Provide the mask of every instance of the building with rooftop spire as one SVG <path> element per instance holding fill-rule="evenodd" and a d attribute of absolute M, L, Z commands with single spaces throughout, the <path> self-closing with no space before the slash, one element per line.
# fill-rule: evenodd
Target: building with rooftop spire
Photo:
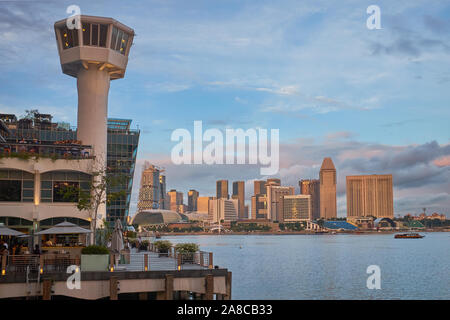
<path fill-rule="evenodd" d="M 323 160 L 319 175 L 320 177 L 320 218 L 327 219 L 332 219 L 337 217 L 337 211 L 336 188 L 337 181 L 336 176 L 336 169 L 331 158 L 328 157 Z"/>

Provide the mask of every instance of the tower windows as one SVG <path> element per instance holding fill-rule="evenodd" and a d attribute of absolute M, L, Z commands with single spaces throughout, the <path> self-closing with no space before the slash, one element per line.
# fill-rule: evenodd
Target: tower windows
<path fill-rule="evenodd" d="M 127 47 L 129 36 L 128 34 L 121 30 L 115 27 L 113 27 L 111 42 L 111 44 L 110 48 L 119 52 L 124 55 L 125 55 Z"/>
<path fill-rule="evenodd" d="M 64 27 L 60 29 L 61 43 L 63 49 L 66 49 L 78 46 L 79 45 L 78 36 L 78 30 L 76 29 L 69 30 L 67 27 Z"/>
<path fill-rule="evenodd" d="M 107 34 L 108 26 L 104 24 L 99 24 L 83 23 L 82 25 L 83 41 L 83 45 L 88 46 L 95 46 L 106 47 Z"/>

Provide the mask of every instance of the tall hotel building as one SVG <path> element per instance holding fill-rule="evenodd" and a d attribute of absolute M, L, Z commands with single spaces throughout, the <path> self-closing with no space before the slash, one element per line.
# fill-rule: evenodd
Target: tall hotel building
<path fill-rule="evenodd" d="M 283 222 L 291 222 L 308 221 L 312 220 L 311 207 L 311 195 L 285 195 L 283 198 Z"/>
<path fill-rule="evenodd" d="M 316 179 L 309 179 L 307 180 L 301 180 L 299 181 L 300 193 L 302 195 L 310 195 L 311 205 L 311 209 L 312 219 L 315 220 L 320 218 L 320 180 Z"/>
<path fill-rule="evenodd" d="M 198 204 L 199 192 L 195 190 L 189 190 L 188 193 L 188 206 L 187 210 L 191 212 L 197 211 L 198 209 Z"/>
<path fill-rule="evenodd" d="M 161 199 L 161 187 L 160 174 L 161 170 L 157 167 L 146 162 L 145 161 L 142 173 L 140 184 L 139 199 L 137 207 L 139 211 L 152 209 L 156 209 L 160 207 Z"/>
<path fill-rule="evenodd" d="M 251 198 L 251 219 L 267 219 L 267 210 L 266 183 L 268 183 L 264 180 L 254 180 L 254 194 Z"/>
<path fill-rule="evenodd" d="M 219 199 L 215 199 L 209 200 L 209 208 L 208 219 L 211 223 L 215 223 L 236 221 L 238 218 L 238 199 L 229 199 L 221 198 Z"/>
<path fill-rule="evenodd" d="M 216 183 L 216 197 L 217 199 L 224 198 L 229 199 L 228 186 L 228 180 L 218 180 Z"/>
<path fill-rule="evenodd" d="M 248 218 L 245 213 L 245 182 L 243 181 L 235 181 L 234 183 L 233 181 L 233 186 L 232 193 L 233 191 L 232 197 L 233 199 L 237 199 L 238 201 L 238 218 L 241 219 Z"/>
<path fill-rule="evenodd" d="M 283 222 L 283 197 L 287 195 L 294 195 L 295 187 L 289 187 L 281 186 L 274 184 L 269 184 L 266 186 L 267 190 L 267 219 L 274 221 Z"/>
<path fill-rule="evenodd" d="M 320 218 L 328 219 L 332 219 L 337 217 L 337 210 L 336 187 L 337 182 L 336 175 L 336 170 L 331 158 L 324 158 L 319 174 L 320 178 Z"/>
<path fill-rule="evenodd" d="M 169 209 L 176 212 L 181 213 L 185 212 L 184 211 L 183 200 L 183 194 L 182 192 L 178 192 L 174 189 L 171 189 L 167 194 L 169 201 Z"/>
<path fill-rule="evenodd" d="M 385 217 L 394 218 L 393 201 L 393 182 L 391 173 L 386 175 L 371 175 L 349 176 L 346 177 L 347 210 L 347 217 L 360 217 L 373 216 L 377 218 Z"/>

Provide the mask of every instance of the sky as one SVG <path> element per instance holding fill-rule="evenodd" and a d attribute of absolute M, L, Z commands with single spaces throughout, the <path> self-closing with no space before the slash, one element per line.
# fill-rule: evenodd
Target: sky
<path fill-rule="evenodd" d="M 215 195 L 215 180 L 224 179 L 245 181 L 248 205 L 253 189 L 253 180 L 269 178 L 260 175 L 259 165 L 175 165 L 171 160 L 171 150 L 177 144 L 169 139 L 176 128 L 183 128 L 193 132 L 193 121 L 202 120 L 204 129 L 251 128 L 280 129 L 280 171 L 275 177 L 281 178 L 282 184 L 295 186 L 298 194 L 298 179 L 317 178 L 323 157 L 332 157 L 337 170 L 338 216 L 346 215 L 345 176 L 361 174 L 393 174 L 395 215 L 417 214 L 427 207 L 427 213 L 438 212 L 450 215 L 450 1 L 394 1 L 356 0 L 346 1 L 302 0 L 259 1 L 236 0 L 74 1 L 53 0 L 39 1 L 0 1 L 0 112 L 23 115 L 27 108 L 53 114 L 55 121 L 65 121 L 76 127 L 77 98 L 76 79 L 63 74 L 60 67 L 53 26 L 54 22 L 67 17 L 66 9 L 70 5 L 79 5 L 82 14 L 112 17 L 135 30 L 136 35 L 131 49 L 125 78 L 110 82 L 108 117 L 132 119 L 132 126 L 141 130 L 136 171 L 130 213 L 135 211 L 142 167 L 145 160 L 166 169 L 167 189 L 176 189 L 185 193 L 190 189 L 198 190 L 201 196 Z M 368 5 L 378 4 L 381 14 L 381 29 L 369 30 L 366 25 Z"/>

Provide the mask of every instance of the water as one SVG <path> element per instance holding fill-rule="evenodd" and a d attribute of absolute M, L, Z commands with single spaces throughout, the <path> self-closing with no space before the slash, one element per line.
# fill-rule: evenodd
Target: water
<path fill-rule="evenodd" d="M 422 239 L 394 239 L 394 234 L 354 235 L 345 234 L 329 235 L 221 235 L 199 236 L 164 236 L 163 240 L 169 240 L 174 243 L 194 242 L 200 245 L 201 250 L 214 252 L 214 264 L 232 271 L 232 299 L 450 299 L 450 233 L 442 233 L 423 233 L 427 236 Z M 381 270 L 381 290 L 368 290 L 366 284 L 368 276 L 366 272 L 368 265 L 378 265 Z"/>

